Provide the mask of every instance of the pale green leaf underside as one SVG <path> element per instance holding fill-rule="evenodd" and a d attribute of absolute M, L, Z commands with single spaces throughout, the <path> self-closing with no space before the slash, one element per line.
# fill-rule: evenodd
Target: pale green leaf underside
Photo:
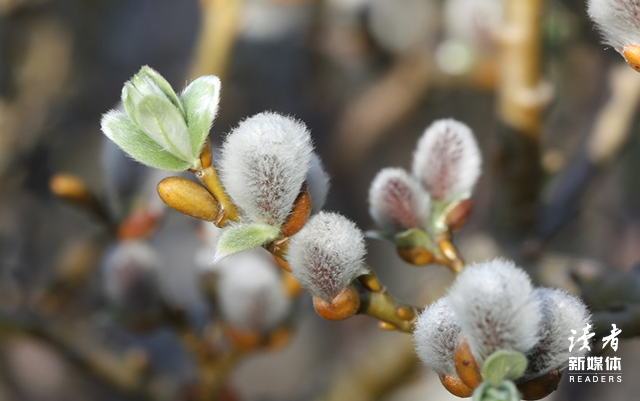
<path fill-rule="evenodd" d="M 504 381 L 495 386 L 486 381 L 479 386 L 474 390 L 472 401 L 520 401 L 520 394 L 514 383 L 510 381 Z"/>
<path fill-rule="evenodd" d="M 180 110 L 181 114 L 184 114 L 184 110 L 179 98 L 167 80 L 161 75 L 156 71 L 150 67 L 145 65 L 141 69 L 137 75 L 136 73 L 136 77 L 143 77 L 146 79 L 151 79 L 153 83 L 157 86 L 170 101 L 172 104 Z"/>
<path fill-rule="evenodd" d="M 135 110 L 135 119 L 139 127 L 152 139 L 176 156 L 186 161 L 194 162 L 196 156 L 192 149 L 186 124 L 181 113 L 167 100 L 157 96 L 146 96 L 143 100 L 138 103 Z"/>
<path fill-rule="evenodd" d="M 219 78 L 211 75 L 209 76 L 203 76 L 193 81 L 183 92 L 180 97 L 184 107 L 189 133 L 194 154 L 199 155 L 210 130 L 217 113 L 221 86 Z"/>
<path fill-rule="evenodd" d="M 224 229 L 219 240 L 216 258 L 217 259 L 260 246 L 276 239 L 280 236 L 280 232 L 279 228 L 265 224 L 256 223 L 254 224 L 244 224 L 232 226 Z"/>
<path fill-rule="evenodd" d="M 144 134 L 140 130 L 128 117 L 124 111 L 111 111 L 103 116 L 102 121 L 102 130 L 108 138 L 118 145 L 122 150 L 134 159 L 143 164 L 156 168 L 171 171 L 183 171 L 189 168 L 190 164 L 174 156 Z"/>
<path fill-rule="evenodd" d="M 419 247 L 424 248 L 431 251 L 433 250 L 433 244 L 428 234 L 424 231 L 420 229 L 414 228 L 403 232 L 399 233 L 395 236 L 395 241 L 398 247 Z"/>
<path fill-rule="evenodd" d="M 505 350 L 498 350 L 489 356 L 483 363 L 481 372 L 484 379 L 496 386 L 504 380 L 515 380 L 523 375 L 527 366 L 527 360 L 524 354 L 515 351 Z"/>

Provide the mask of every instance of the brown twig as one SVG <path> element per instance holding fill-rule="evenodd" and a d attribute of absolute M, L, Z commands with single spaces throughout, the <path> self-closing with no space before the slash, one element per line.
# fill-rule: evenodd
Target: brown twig
<path fill-rule="evenodd" d="M 535 219 L 535 214 L 541 178 L 540 154 L 539 145 L 542 129 L 542 113 L 551 98 L 551 88 L 541 80 L 541 31 L 544 0 L 508 0 L 506 4 L 504 25 L 499 33 L 500 49 L 500 68 L 498 88 L 498 115 L 503 127 L 499 131 L 503 159 L 501 169 L 505 173 L 507 205 L 498 205 L 505 212 L 504 220 L 510 222 L 516 230 L 528 230 Z"/>
<path fill-rule="evenodd" d="M 140 400 L 155 401 L 170 400 L 175 391 L 168 380 L 156 376 L 150 377 L 128 366 L 126 361 L 118 358 L 95 344 L 91 343 L 68 328 L 58 327 L 47 327 L 32 319 L 21 317 L 15 317 L 0 311 L 0 336 L 25 335 L 40 340 L 51 346 L 65 356 L 67 360 L 84 372 L 123 394 Z"/>
<path fill-rule="evenodd" d="M 243 0 L 200 0 L 202 14 L 201 31 L 199 37 L 196 51 L 189 75 L 191 80 L 203 75 L 216 75 L 221 78 L 225 77 L 230 57 L 239 29 L 239 21 L 243 3 Z"/>

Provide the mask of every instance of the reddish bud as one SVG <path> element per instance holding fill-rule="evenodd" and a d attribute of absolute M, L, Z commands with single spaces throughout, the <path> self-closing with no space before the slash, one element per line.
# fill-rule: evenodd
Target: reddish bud
<path fill-rule="evenodd" d="M 467 339 L 463 334 L 461 334 L 455 348 L 454 359 L 456 370 L 461 381 L 469 388 L 473 390 L 482 383 L 483 379 L 482 378 L 480 366 L 473 355 Z"/>
<path fill-rule="evenodd" d="M 299 231 L 306 223 L 310 216 L 312 208 L 312 200 L 305 182 L 301 192 L 296 199 L 293 209 L 291 213 L 281 228 L 281 232 L 284 237 L 290 237 Z"/>
<path fill-rule="evenodd" d="M 450 393 L 458 397 L 465 398 L 469 397 L 473 394 L 473 390 L 467 386 L 458 378 L 454 376 L 450 375 L 439 374 L 439 377 L 442 384 Z"/>
<path fill-rule="evenodd" d="M 315 296 L 313 298 L 315 310 L 324 319 L 336 321 L 344 320 L 356 314 L 360 307 L 360 297 L 355 287 L 349 286 L 334 298 L 330 304 Z"/>
<path fill-rule="evenodd" d="M 452 209 L 448 211 L 445 222 L 452 232 L 462 227 L 466 222 L 473 208 L 473 202 L 470 198 L 457 203 Z"/>

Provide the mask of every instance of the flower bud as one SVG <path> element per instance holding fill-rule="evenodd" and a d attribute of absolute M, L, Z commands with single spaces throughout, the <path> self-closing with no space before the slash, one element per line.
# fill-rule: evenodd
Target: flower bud
<path fill-rule="evenodd" d="M 242 330 L 251 330 L 266 333 L 272 330 L 286 318 L 291 308 L 291 300 L 287 297 L 279 271 L 279 267 L 275 265 L 272 257 L 266 250 L 258 248 L 233 255 L 216 265 L 215 270 L 221 275 L 217 285 L 217 292 L 220 308 L 225 321 Z"/>
<path fill-rule="evenodd" d="M 414 228 L 424 228 L 427 224 L 431 206 L 429 196 L 416 180 L 400 168 L 386 168 L 380 171 L 372 183 L 369 192 L 369 212 L 377 225 L 387 232 L 399 232 Z"/>
<path fill-rule="evenodd" d="M 573 352 L 569 352 L 568 339 L 571 335 L 571 330 L 578 330 L 590 323 L 590 315 L 584 303 L 578 298 L 561 289 L 538 288 L 533 291 L 533 296 L 541 306 L 542 318 L 538 331 L 541 339 L 529 352 L 527 356 L 529 363 L 523 381 L 530 380 L 544 375 L 554 370 L 562 371 L 567 367 L 571 356 L 580 357 L 586 354 L 586 349 L 580 350 L 578 346 L 573 348 Z"/>
<path fill-rule="evenodd" d="M 438 300 L 429 306 L 419 315 L 415 324 L 414 337 L 414 341 L 417 353 L 422 362 L 434 370 L 441 375 L 448 375 L 457 376 L 454 361 L 454 353 L 456 345 L 461 329 L 456 316 L 449 306 L 449 302 L 446 297 Z"/>
<path fill-rule="evenodd" d="M 219 207 L 218 203 L 211 193 L 197 183 L 182 177 L 169 177 L 162 180 L 157 187 L 158 194 L 163 202 L 175 210 L 192 217 L 203 220 L 213 222 L 218 218 Z"/>
<path fill-rule="evenodd" d="M 459 320 L 462 331 L 466 336 L 473 354 L 480 364 L 495 351 L 502 349 L 517 351 L 525 354 L 532 349 L 539 339 L 538 329 L 542 318 L 539 301 L 532 296 L 532 286 L 528 275 L 509 261 L 498 259 L 487 262 L 468 266 L 458 276 L 447 297 L 454 312 Z"/>
<path fill-rule="evenodd" d="M 437 120 L 427 129 L 418 142 L 417 148 L 414 154 L 412 171 L 433 198 L 440 201 L 469 198 L 481 171 L 481 155 L 476 141 L 470 128 L 464 124 L 452 119 Z"/>
<path fill-rule="evenodd" d="M 311 138 L 309 132 L 304 124 L 293 119 L 278 114 L 265 112 L 258 114 L 243 121 L 227 136 L 222 151 L 222 157 L 220 161 L 221 179 L 228 193 L 236 204 L 251 221 L 279 226 L 286 220 L 294 205 L 310 167 L 312 148 Z"/>
<path fill-rule="evenodd" d="M 288 260 L 295 278 L 309 291 L 325 302 L 331 304 L 334 298 L 344 290 L 354 279 L 363 274 L 368 273 L 362 261 L 366 253 L 363 233 L 351 221 L 336 213 L 321 212 L 311 218 L 302 230 L 291 239 L 288 250 Z"/>

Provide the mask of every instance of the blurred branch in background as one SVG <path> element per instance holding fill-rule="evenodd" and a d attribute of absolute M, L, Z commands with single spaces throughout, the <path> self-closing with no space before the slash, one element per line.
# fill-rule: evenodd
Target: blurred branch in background
<path fill-rule="evenodd" d="M 243 8 L 243 0 L 200 0 L 201 12 L 201 29 L 196 47 L 196 51 L 192 61 L 188 79 L 190 81 L 203 75 L 216 75 L 224 80 L 232 53 L 240 28 L 241 13 Z"/>
<path fill-rule="evenodd" d="M 24 21 L 14 21 L 15 26 L 7 23 L 2 29 L 5 34 L 21 37 L 21 40 L 10 41 L 6 47 L 0 49 L 2 62 L 13 79 L 13 87 L 9 88 L 8 93 L 0 93 L 0 168 L 0 176 L 4 176 L 10 167 L 37 144 L 44 131 L 45 125 L 50 117 L 50 113 L 62 95 L 71 73 L 72 42 L 70 34 L 62 23 L 54 17 L 39 17 Z"/>
<path fill-rule="evenodd" d="M 542 114 L 552 95 L 550 86 L 543 82 L 541 75 L 542 49 L 542 24 L 544 0 L 507 0 L 503 25 L 498 32 L 498 39 L 500 43 L 498 97 L 498 117 L 501 123 L 498 134 L 501 150 L 500 170 L 504 183 L 504 194 L 496 210 L 501 210 L 499 221 L 508 226 L 506 232 L 525 233 L 534 222 L 541 181 L 540 146 L 542 126 Z"/>
<path fill-rule="evenodd" d="M 337 123 L 334 142 L 332 148 L 336 150 L 334 161 L 344 166 L 345 170 L 361 164 L 376 143 L 396 125 L 402 121 L 417 106 L 419 101 L 431 85 L 433 68 L 429 49 L 418 49 L 399 56 L 387 72 L 348 103 L 347 107 Z"/>
<path fill-rule="evenodd" d="M 317 400 L 328 401 L 340 401 L 344 400 L 357 401 L 377 400 L 406 383 L 418 369 L 420 365 L 415 352 L 412 338 L 408 336 L 397 336 L 391 337 L 383 336 L 370 341 L 366 346 L 367 354 L 343 368 L 335 375 L 335 381 L 325 393 Z"/>
<path fill-rule="evenodd" d="M 587 139 L 585 144 L 578 149 L 570 162 L 555 180 L 541 213 L 537 226 L 537 240 L 526 252 L 531 256 L 541 251 L 540 247 L 570 221 L 578 215 L 583 195 L 590 185 L 596 173 L 610 164 L 623 149 L 629 138 L 633 122 L 640 103 L 640 76 L 625 64 L 618 64 L 610 70 L 608 78 L 609 98 L 595 117 L 592 130 Z"/>
<path fill-rule="evenodd" d="M 177 390 L 170 386 L 171 381 L 160 377 L 150 377 L 147 370 L 148 363 L 145 356 L 120 359 L 102 347 L 87 340 L 91 336 L 74 326 L 64 325 L 64 327 L 48 327 L 35 319 L 11 316 L 3 312 L 0 316 L 0 336 L 27 336 L 43 342 L 51 346 L 62 354 L 67 360 L 75 365 L 83 372 L 112 387 L 121 393 L 142 400 L 156 401 L 172 399 Z"/>

